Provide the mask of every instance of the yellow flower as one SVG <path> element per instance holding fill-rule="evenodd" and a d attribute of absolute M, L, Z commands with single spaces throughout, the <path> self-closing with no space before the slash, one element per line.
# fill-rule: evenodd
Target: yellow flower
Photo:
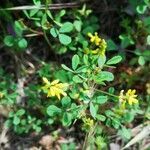
<path fill-rule="evenodd" d="M 98 38 L 98 34 L 96 31 L 94 35 L 93 35 L 90 33 L 88 33 L 88 35 L 90 38 L 90 42 L 96 46 L 96 49 L 95 50 L 91 50 L 92 54 L 105 55 L 105 51 L 106 51 L 107 44 L 105 40 L 99 37 Z"/>
<path fill-rule="evenodd" d="M 124 101 L 124 90 L 121 90 L 119 96 L 119 101 L 122 102 Z"/>
<path fill-rule="evenodd" d="M 133 90 L 129 89 L 124 95 L 124 90 L 122 90 L 120 91 L 119 100 L 124 106 L 123 106 L 125 109 L 125 105 L 126 101 L 129 105 L 137 104 L 138 103 L 137 96 L 135 93 L 136 93 L 136 90 Z"/>
<path fill-rule="evenodd" d="M 98 33 L 96 32 L 95 31 L 95 35 L 93 35 L 90 33 L 88 33 L 88 35 L 90 38 L 90 42 L 95 44 L 96 46 L 100 46 L 99 45 L 102 39 L 98 37 Z"/>
<path fill-rule="evenodd" d="M 136 99 L 137 95 L 135 95 L 136 91 L 137 90 L 133 90 L 129 89 L 126 94 L 126 97 L 128 101 L 129 105 L 131 105 L 135 103 L 135 104 L 138 103 L 138 100 Z"/>
<path fill-rule="evenodd" d="M 47 97 L 51 97 L 56 96 L 60 101 L 60 95 L 67 96 L 66 92 L 64 92 L 68 86 L 68 84 L 66 83 L 59 83 L 59 80 L 54 80 L 54 81 L 50 83 L 47 79 L 48 78 L 43 77 L 43 81 L 45 85 L 42 87 L 43 90 L 47 92 Z"/>
<path fill-rule="evenodd" d="M 107 45 L 107 43 L 106 42 L 103 38 L 100 45 L 101 55 L 105 55 L 105 53 Z"/>
<path fill-rule="evenodd" d="M 0 92 L 0 99 L 4 97 L 4 94 Z"/>
<path fill-rule="evenodd" d="M 86 128 L 90 128 L 93 127 L 94 123 L 94 120 L 89 118 L 84 117 L 82 120 L 83 120 L 84 124 L 85 129 Z"/>

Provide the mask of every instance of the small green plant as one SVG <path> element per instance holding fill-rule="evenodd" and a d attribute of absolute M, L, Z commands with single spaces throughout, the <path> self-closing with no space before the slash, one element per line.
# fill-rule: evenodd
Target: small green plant
<path fill-rule="evenodd" d="M 9 117 L 5 124 L 6 124 L 7 127 L 11 127 L 13 126 L 14 131 L 18 133 L 18 134 L 27 133 L 31 130 L 33 130 L 37 132 L 40 132 L 41 130 L 41 128 L 42 120 L 38 119 L 35 117 L 33 117 L 28 114 L 25 113 L 27 112 L 23 109 L 20 109 L 16 112 L 11 112 L 9 113 Z"/>
<path fill-rule="evenodd" d="M 15 35 L 6 35 L 4 39 L 4 42 L 6 46 L 10 47 L 14 47 L 17 52 L 18 50 L 18 52 L 23 49 L 27 48 L 28 42 L 27 44 L 27 40 L 23 37 L 23 31 L 26 30 L 25 26 L 20 22 L 22 21 L 15 21 L 14 26 L 13 24 L 12 29 L 14 33 L 13 34 Z"/>
<path fill-rule="evenodd" d="M 48 98 L 51 103 L 47 108 L 47 115 L 55 120 L 60 120 L 64 126 L 69 126 L 75 121 L 79 119 L 83 120 L 83 129 L 88 130 L 93 127 L 96 122 L 103 122 L 107 126 L 117 128 L 115 129 L 128 130 L 124 126 L 124 124 L 133 120 L 134 116 L 138 111 L 138 107 L 137 106 L 138 100 L 136 99 L 137 95 L 135 95 L 135 90 L 130 90 L 124 95 L 122 91 L 119 96 L 114 95 L 112 90 L 106 91 L 99 89 L 106 86 L 108 82 L 114 81 L 114 75 L 110 72 L 105 70 L 109 67 L 114 67 L 114 65 L 121 61 L 121 56 L 115 56 L 107 61 L 105 53 L 106 48 L 106 44 L 105 40 L 98 37 L 96 32 L 95 35 L 89 34 L 90 40 L 88 47 L 74 55 L 72 58 L 71 68 L 63 64 L 62 65 L 63 69 L 67 71 L 62 73 L 67 75 L 66 79 L 65 79 L 69 86 L 66 92 L 62 89 L 67 83 L 57 83 L 60 81 L 56 80 L 50 83 L 46 78 L 42 78 L 45 84 L 44 89 L 44 93 L 47 89 L 46 93 Z M 107 103 L 109 103 L 109 101 L 117 104 L 114 108 L 108 110 L 100 111 L 103 106 Z M 65 81 L 62 77 L 57 75 L 57 78 L 63 82 Z M 133 114 L 126 113 L 129 109 L 133 111 Z M 64 97 L 60 100 L 60 93 Z M 54 100 L 58 98 L 60 102 Z M 127 139 L 130 137 L 125 135 Z"/>
<path fill-rule="evenodd" d="M 0 85 L 0 104 L 3 104 L 8 106 L 9 108 L 12 104 L 13 105 L 16 103 L 18 95 L 17 91 L 17 87 L 15 83 L 11 81 L 13 77 L 6 74 L 5 73 L 3 69 L 1 67 L 0 70 L 0 82 L 1 80 Z"/>

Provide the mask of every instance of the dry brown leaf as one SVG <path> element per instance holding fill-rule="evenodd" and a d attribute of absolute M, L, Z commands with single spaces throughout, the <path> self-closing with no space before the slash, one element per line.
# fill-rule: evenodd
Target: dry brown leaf
<path fill-rule="evenodd" d="M 116 143 L 110 143 L 110 150 L 120 150 L 120 146 Z"/>
<path fill-rule="evenodd" d="M 44 135 L 39 142 L 40 145 L 47 150 L 51 150 L 52 148 L 52 147 L 54 140 L 52 136 L 48 135 Z"/>

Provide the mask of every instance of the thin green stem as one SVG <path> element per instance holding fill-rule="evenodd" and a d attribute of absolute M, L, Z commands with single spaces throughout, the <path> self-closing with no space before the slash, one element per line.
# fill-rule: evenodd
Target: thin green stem
<path fill-rule="evenodd" d="M 116 67 L 104 64 L 104 67 L 112 68 L 116 68 Z"/>
<path fill-rule="evenodd" d="M 81 105 L 78 106 L 74 108 L 70 108 L 66 110 L 67 112 L 73 110 L 77 109 L 81 107 Z"/>
<path fill-rule="evenodd" d="M 86 133 L 86 134 L 83 145 L 82 150 L 85 150 L 86 149 L 86 145 L 88 136 L 88 133 Z"/>
<path fill-rule="evenodd" d="M 98 125 L 98 122 L 96 122 L 93 128 L 92 126 L 88 133 L 86 133 L 86 135 L 82 149 L 82 150 L 86 150 L 89 144 L 88 144 L 90 139 L 94 137 L 97 125 Z"/>
<path fill-rule="evenodd" d="M 47 36 L 45 29 L 43 29 L 44 37 L 48 44 L 50 48 L 52 48 L 51 44 Z M 48 5 L 48 1 L 46 0 L 45 5 L 45 13 L 47 17 Z"/>
<path fill-rule="evenodd" d="M 48 38 L 44 29 L 43 28 L 44 37 L 50 48 L 52 47 L 50 42 Z"/>
<path fill-rule="evenodd" d="M 94 90 L 105 94 L 113 97 L 117 98 L 119 97 L 115 95 L 101 90 L 97 89 Z"/>

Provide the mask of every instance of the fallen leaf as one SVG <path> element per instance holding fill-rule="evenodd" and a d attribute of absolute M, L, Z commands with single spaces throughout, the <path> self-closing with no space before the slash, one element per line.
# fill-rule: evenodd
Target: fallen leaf
<path fill-rule="evenodd" d="M 139 133 L 125 145 L 122 149 L 123 150 L 129 147 L 143 139 L 147 137 L 150 133 L 150 126 L 149 125 L 145 127 L 144 127 L 140 133 Z"/>

